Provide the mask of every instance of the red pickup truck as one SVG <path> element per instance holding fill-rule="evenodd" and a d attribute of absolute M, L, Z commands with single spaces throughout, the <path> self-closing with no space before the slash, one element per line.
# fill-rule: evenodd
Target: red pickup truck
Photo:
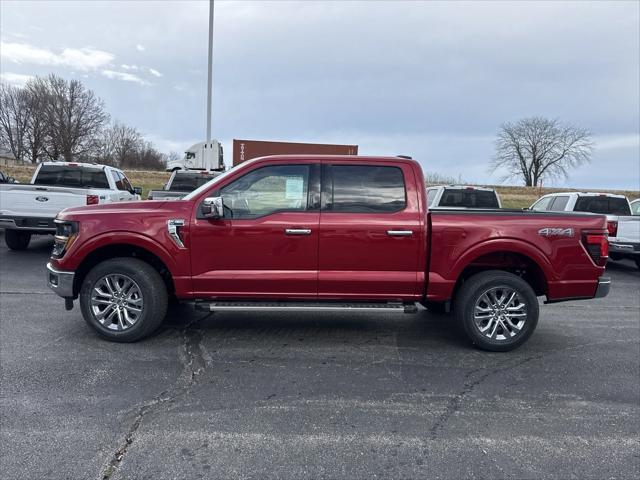
<path fill-rule="evenodd" d="M 196 308 L 207 310 L 375 310 L 415 312 L 419 303 L 429 308 L 452 311 L 470 340 L 482 349 L 505 352 L 522 344 L 534 332 L 539 316 L 538 296 L 545 296 L 547 302 L 601 297 L 609 293 L 610 281 L 602 276 L 609 255 L 605 216 L 505 210 L 428 210 L 423 172 L 416 161 L 400 157 L 306 156 L 268 156 L 248 161 L 212 180 L 180 200 L 133 202 L 66 209 L 58 215 L 54 249 L 47 271 L 49 287 L 65 299 L 68 310 L 78 297 L 84 318 L 99 334 L 113 341 L 131 342 L 150 334 L 161 325 L 170 298 L 195 302 Z"/>

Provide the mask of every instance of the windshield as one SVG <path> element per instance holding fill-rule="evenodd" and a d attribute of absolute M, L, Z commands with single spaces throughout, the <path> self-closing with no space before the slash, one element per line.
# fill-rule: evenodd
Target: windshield
<path fill-rule="evenodd" d="M 233 167 L 232 169 L 228 170 L 215 178 L 202 185 L 184 197 L 183 196 L 183 200 L 190 200 L 200 195 L 200 194 L 227 177 L 230 173 L 234 171 Z"/>

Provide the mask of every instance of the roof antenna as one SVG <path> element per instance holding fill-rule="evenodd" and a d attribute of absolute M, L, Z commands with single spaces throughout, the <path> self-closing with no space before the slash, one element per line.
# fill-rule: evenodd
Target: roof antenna
<path fill-rule="evenodd" d="M 407 155 L 397 155 L 397 158 L 410 159 L 412 159 L 412 157 Z"/>

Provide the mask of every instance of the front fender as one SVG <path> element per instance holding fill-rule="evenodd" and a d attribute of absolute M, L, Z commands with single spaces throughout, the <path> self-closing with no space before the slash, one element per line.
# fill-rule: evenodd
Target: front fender
<path fill-rule="evenodd" d="M 77 245 L 77 248 L 72 248 L 67 252 L 63 258 L 58 260 L 57 264 L 60 269 L 70 271 L 75 271 L 91 253 L 101 248 L 114 245 L 130 245 L 147 250 L 159 258 L 165 265 L 173 276 L 181 276 L 185 275 L 184 268 L 179 265 L 176 258 L 175 252 L 171 252 L 160 243 L 154 239 L 142 234 L 128 231 L 112 231 L 95 236 Z"/>

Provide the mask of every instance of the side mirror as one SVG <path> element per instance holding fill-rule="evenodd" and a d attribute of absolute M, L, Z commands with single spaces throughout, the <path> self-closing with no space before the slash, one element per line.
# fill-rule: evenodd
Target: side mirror
<path fill-rule="evenodd" d="M 216 219 L 224 217 L 224 210 L 223 201 L 222 197 L 209 197 L 205 198 L 201 206 L 202 213 L 205 218 L 209 218 Z"/>
<path fill-rule="evenodd" d="M 8 177 L 7 178 L 7 183 L 17 183 L 17 182 L 14 177 L 10 176 Z"/>
<path fill-rule="evenodd" d="M 142 188 L 140 187 L 133 187 L 133 193 L 137 195 L 142 195 Z"/>
<path fill-rule="evenodd" d="M 525 211 L 529 211 L 531 210 L 530 207 L 523 207 L 522 210 Z"/>

